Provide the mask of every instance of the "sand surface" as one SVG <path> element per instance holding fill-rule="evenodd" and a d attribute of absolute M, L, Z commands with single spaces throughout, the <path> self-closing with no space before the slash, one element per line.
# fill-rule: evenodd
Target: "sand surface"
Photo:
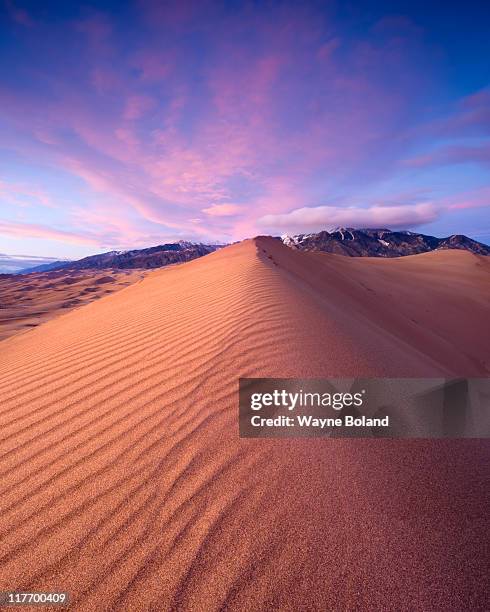
<path fill-rule="evenodd" d="M 244 610 L 408 610 L 485 610 L 486 577 L 483 560 L 488 522 L 488 463 L 490 447 L 487 440 L 242 440 L 238 439 L 238 376 L 319 377 L 465 375 L 488 376 L 490 365 L 489 296 L 490 260 L 463 252 L 445 251 L 392 260 L 364 259 L 296 252 L 271 239 L 260 238 L 234 245 L 195 261 L 148 274 L 144 280 L 0 343 L 0 590 L 69 590 L 75 610 Z"/>
<path fill-rule="evenodd" d="M 23 275 L 0 275 L 0 340 L 30 329 L 58 315 L 102 297 L 140 280 L 145 276 L 146 270 L 61 270 Z"/>

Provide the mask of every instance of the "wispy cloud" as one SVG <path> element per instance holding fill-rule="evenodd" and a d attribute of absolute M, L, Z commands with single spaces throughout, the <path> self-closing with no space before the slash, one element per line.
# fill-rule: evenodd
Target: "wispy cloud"
<path fill-rule="evenodd" d="M 8 221 L 0 220 L 0 235 L 10 236 L 42 238 L 46 238 L 63 242 L 96 246 L 100 244 L 100 240 L 95 237 L 84 235 L 80 232 L 71 232 L 57 229 L 39 224 L 25 223 L 17 223 Z"/>
<path fill-rule="evenodd" d="M 212 206 L 202 209 L 202 212 L 206 213 L 207 215 L 221 217 L 228 216 L 232 216 L 238 214 L 242 212 L 242 208 L 238 205 L 227 203 L 221 204 L 213 204 Z"/>
<path fill-rule="evenodd" d="M 41 205 L 50 208 L 56 208 L 56 205 L 50 195 L 42 187 L 28 185 L 21 183 L 12 183 L 0 180 L 0 199 L 4 204 L 22 207 L 28 207 L 37 205 Z"/>
<path fill-rule="evenodd" d="M 444 165 L 467 164 L 479 164 L 490 165 L 490 140 L 488 143 L 475 145 L 463 144 L 456 144 L 448 145 L 434 151 L 434 152 L 409 159 L 404 162 L 407 166 L 423 168 L 426 167 Z"/>

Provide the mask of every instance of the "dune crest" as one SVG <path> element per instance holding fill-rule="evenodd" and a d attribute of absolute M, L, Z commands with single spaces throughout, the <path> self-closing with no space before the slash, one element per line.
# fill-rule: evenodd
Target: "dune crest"
<path fill-rule="evenodd" d="M 239 440 L 237 418 L 238 376 L 314 377 L 488 375 L 489 266 L 485 258 L 457 251 L 432 253 L 388 261 L 296 252 L 270 238 L 259 238 L 231 246 L 189 263 L 151 273 L 140 282 L 0 343 L 0 590 L 69 590 L 76 610 L 196 610 L 455 609 L 478 609 L 484 595 L 484 573 L 477 561 L 483 547 L 486 441 Z"/>

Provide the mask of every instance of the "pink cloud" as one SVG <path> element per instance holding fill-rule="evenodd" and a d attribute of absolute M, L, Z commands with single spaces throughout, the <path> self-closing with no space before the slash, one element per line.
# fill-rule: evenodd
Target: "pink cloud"
<path fill-rule="evenodd" d="M 140 72 L 140 77 L 143 81 L 152 82 L 156 82 L 161 81 L 168 77 L 171 73 L 173 64 L 176 61 L 174 51 L 159 52 L 151 48 L 143 51 L 139 51 L 131 60 L 131 65 Z"/>
<path fill-rule="evenodd" d="M 438 118 L 423 127 L 426 132 L 434 136 L 448 138 L 461 138 L 477 136 L 482 137 L 490 135 L 490 88 L 487 87 L 462 98 L 443 118 Z"/>
<path fill-rule="evenodd" d="M 120 76 L 112 69 L 107 67 L 97 66 L 91 71 L 90 79 L 96 91 L 103 94 L 123 89 L 124 83 Z"/>
<path fill-rule="evenodd" d="M 486 143 L 482 145 L 475 145 L 455 144 L 445 146 L 431 153 L 408 159 L 404 161 L 404 165 L 418 168 L 441 165 L 468 163 L 490 164 L 490 143 Z"/>
<path fill-rule="evenodd" d="M 0 220 L 0 234 L 7 236 L 45 238 L 59 241 L 67 243 L 71 243 L 98 246 L 101 242 L 93 237 L 74 232 L 55 229 L 44 225 L 29 223 L 19 223 Z"/>
<path fill-rule="evenodd" d="M 50 208 L 56 208 L 56 205 L 53 200 L 45 190 L 39 187 L 18 183 L 10 183 L 0 180 L 0 197 L 6 201 L 15 205 L 23 207 L 31 206 L 37 204 Z"/>
<path fill-rule="evenodd" d="M 449 210 L 460 210 L 490 207 L 490 187 L 484 187 L 477 189 L 467 190 L 461 193 L 452 195 L 442 200 Z"/>
<path fill-rule="evenodd" d="M 322 44 L 317 51 L 317 55 L 318 59 L 323 61 L 331 59 L 331 56 L 340 45 L 341 41 L 339 37 L 334 37 L 327 42 Z"/>
<path fill-rule="evenodd" d="M 130 120 L 140 119 L 144 114 L 156 106 L 156 101 L 149 96 L 143 95 L 132 95 L 126 100 L 126 104 L 125 109 L 123 115 L 125 119 Z"/>
<path fill-rule="evenodd" d="M 208 215 L 221 217 L 226 216 L 232 216 L 238 214 L 242 212 L 242 208 L 238 205 L 226 203 L 222 204 L 214 204 L 211 206 L 201 210 Z"/>
<path fill-rule="evenodd" d="M 92 44 L 98 46 L 105 43 L 112 34 L 113 30 L 112 24 L 107 16 L 101 13 L 94 13 L 93 15 L 76 23 L 76 29 L 84 34 L 88 37 Z"/>

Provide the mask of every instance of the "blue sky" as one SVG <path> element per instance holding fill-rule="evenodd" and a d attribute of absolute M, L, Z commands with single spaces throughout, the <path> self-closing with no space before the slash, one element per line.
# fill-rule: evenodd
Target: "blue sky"
<path fill-rule="evenodd" d="M 102 250 L 143 247 L 171 240 L 230 241 L 265 233 L 300 233 L 339 226 L 382 226 L 415 230 L 440 236 L 461 233 L 490 243 L 490 65 L 490 4 L 481 2 L 192 2 L 29 2 L 0 0 L 0 253 L 77 258 Z"/>

